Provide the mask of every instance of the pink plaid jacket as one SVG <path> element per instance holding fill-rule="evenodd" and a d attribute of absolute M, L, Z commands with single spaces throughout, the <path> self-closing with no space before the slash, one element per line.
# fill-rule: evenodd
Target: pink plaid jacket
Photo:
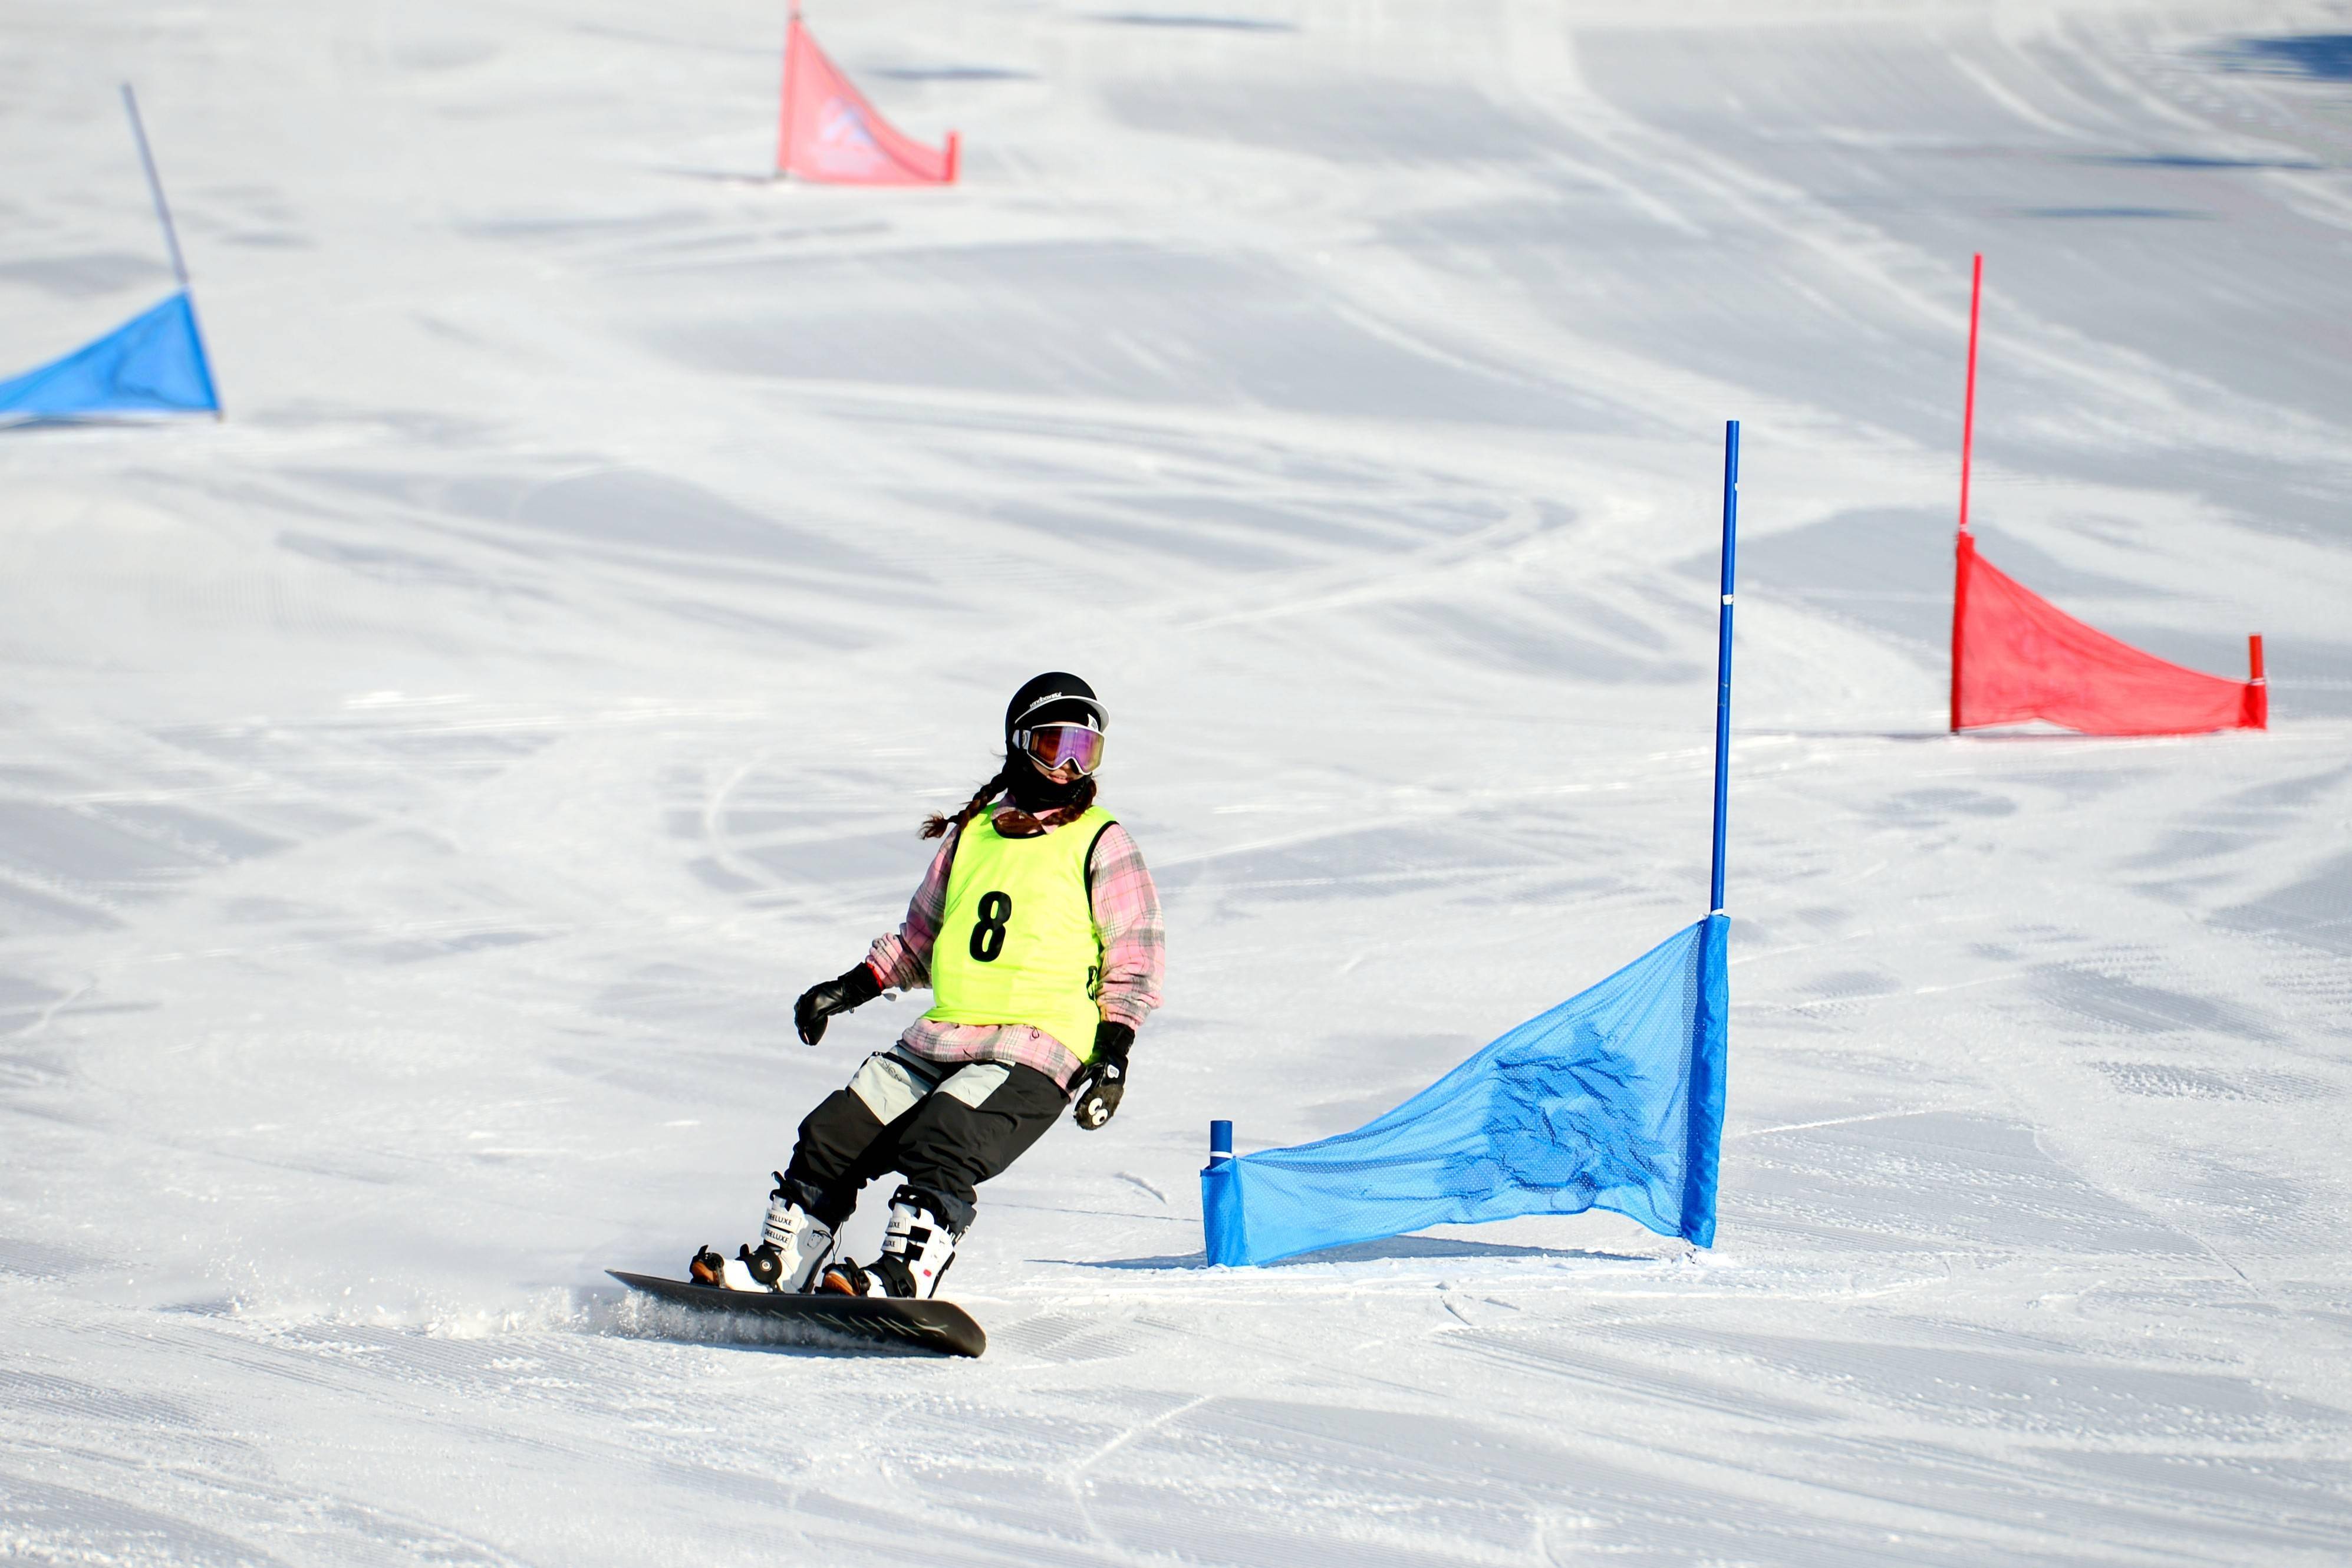
<path fill-rule="evenodd" d="M 1102 1017 L 1139 1029 L 1160 1002 L 1164 971 L 1164 930 L 1156 889 L 1138 848 L 1123 826 L 1114 823 L 1102 831 L 1090 859 L 1092 915 L 1104 948 L 1098 1005 Z M 1082 1065 L 1079 1053 L 1091 1048 L 1092 1041 L 1061 1042 L 1038 1028 L 1024 1026 L 978 1026 L 919 1019 L 901 1035 L 899 1046 L 926 1060 L 960 1064 L 999 1061 L 1028 1066 L 1047 1075 L 1066 1090 Z M 912 899 L 901 927 L 875 940 L 866 963 L 885 988 L 911 989 L 930 984 L 929 961 L 946 903 L 949 877 L 961 831 L 950 827 Z M 1066 826 L 1072 814 L 1048 811 L 1036 819 L 1051 833 Z"/>

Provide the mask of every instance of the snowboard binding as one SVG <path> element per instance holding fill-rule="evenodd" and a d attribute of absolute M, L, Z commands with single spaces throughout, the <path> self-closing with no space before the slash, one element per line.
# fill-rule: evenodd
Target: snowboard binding
<path fill-rule="evenodd" d="M 775 1172 L 776 1188 L 772 1194 L 761 1243 L 740 1247 L 736 1259 L 727 1259 L 707 1245 L 699 1247 L 689 1263 L 688 1277 L 696 1284 L 729 1290 L 775 1293 L 806 1292 L 835 1247 L 833 1228 L 812 1217 L 801 1205 L 802 1188 Z"/>
<path fill-rule="evenodd" d="M 821 1290 L 846 1296 L 931 1300 L 952 1260 L 961 1236 L 933 1212 L 934 1200 L 911 1186 L 901 1186 L 893 1197 L 891 1214 L 881 1254 L 869 1268 L 845 1258 L 824 1270 Z"/>

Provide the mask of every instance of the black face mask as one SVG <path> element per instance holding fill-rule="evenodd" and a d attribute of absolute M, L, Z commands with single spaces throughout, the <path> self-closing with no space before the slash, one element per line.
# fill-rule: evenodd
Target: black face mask
<path fill-rule="evenodd" d="M 1064 807 L 1075 803 L 1087 781 L 1083 776 L 1065 784 L 1056 783 L 1039 770 L 1024 756 L 1015 756 L 1007 771 L 1009 777 L 1007 795 L 1014 805 L 1030 814 Z"/>

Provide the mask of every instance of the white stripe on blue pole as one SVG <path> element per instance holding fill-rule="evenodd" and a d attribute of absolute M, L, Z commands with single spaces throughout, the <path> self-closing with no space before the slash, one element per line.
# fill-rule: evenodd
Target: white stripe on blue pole
<path fill-rule="evenodd" d="M 1727 421 L 1724 476 L 1718 663 L 1718 698 L 1716 737 L 1713 843 L 1710 913 L 1726 913 L 1725 872 L 1738 485 L 1740 427 L 1738 420 Z"/>

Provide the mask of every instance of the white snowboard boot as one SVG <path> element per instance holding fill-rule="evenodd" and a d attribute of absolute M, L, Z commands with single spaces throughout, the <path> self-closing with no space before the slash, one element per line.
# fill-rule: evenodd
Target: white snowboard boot
<path fill-rule="evenodd" d="M 825 1270 L 822 1289 L 856 1296 L 932 1299 L 953 1258 L 960 1237 L 927 1206 L 920 1194 L 903 1185 L 893 1196 L 891 1212 L 880 1257 L 867 1268 L 845 1259 Z"/>
<path fill-rule="evenodd" d="M 834 1250 L 835 1232 L 807 1214 L 787 1193 L 783 1177 L 777 1173 L 777 1188 L 772 1194 L 760 1246 L 740 1247 L 737 1259 L 726 1259 L 707 1247 L 698 1253 L 689 1269 L 696 1282 L 735 1290 L 788 1293 L 803 1292 Z"/>

